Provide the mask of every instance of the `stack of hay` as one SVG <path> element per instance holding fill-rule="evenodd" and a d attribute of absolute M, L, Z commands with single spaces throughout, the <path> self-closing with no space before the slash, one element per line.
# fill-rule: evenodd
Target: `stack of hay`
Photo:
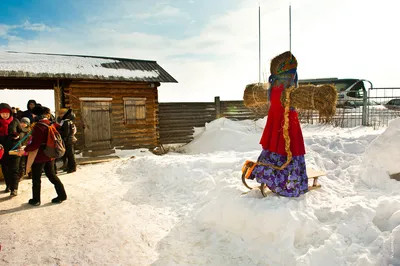
<path fill-rule="evenodd" d="M 250 109 L 253 113 L 257 115 L 264 116 L 268 114 L 269 105 L 268 104 L 268 95 L 267 91 L 268 89 L 269 83 L 251 83 L 253 84 L 248 84 L 245 89 L 243 98 L 244 104 L 246 107 Z"/>
<path fill-rule="evenodd" d="M 292 91 L 290 95 L 290 106 L 300 110 L 317 110 L 319 113 L 319 122 L 329 122 L 336 113 L 337 96 L 337 91 L 334 85 L 330 84 L 318 85 L 307 84 L 309 85 L 302 85 Z M 281 101 L 284 106 L 286 101 L 285 93 L 282 93 Z"/>
<path fill-rule="evenodd" d="M 325 123 L 330 122 L 336 112 L 337 96 L 337 92 L 335 86 L 332 84 L 316 85 L 308 84 L 306 85 L 301 85 L 292 91 L 290 97 L 290 106 L 300 110 L 298 111 L 311 110 L 315 110 L 319 112 L 319 121 Z M 254 83 L 246 86 L 243 99 L 244 101 L 244 105 L 257 115 L 264 116 L 268 114 L 269 105 L 268 104 L 268 83 Z M 286 93 L 282 92 L 281 101 L 284 106 L 286 100 L 285 97 Z"/>

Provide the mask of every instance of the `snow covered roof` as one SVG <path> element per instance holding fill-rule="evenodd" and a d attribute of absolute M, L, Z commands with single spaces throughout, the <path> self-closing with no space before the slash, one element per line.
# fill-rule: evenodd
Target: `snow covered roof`
<path fill-rule="evenodd" d="M 57 78 L 80 79 L 103 80 L 137 81 L 152 82 L 178 82 L 154 61 L 120 58 L 77 55 L 47 54 L 31 53 L 7 52 L 0 52 L 0 77 L 43 78 Z"/>

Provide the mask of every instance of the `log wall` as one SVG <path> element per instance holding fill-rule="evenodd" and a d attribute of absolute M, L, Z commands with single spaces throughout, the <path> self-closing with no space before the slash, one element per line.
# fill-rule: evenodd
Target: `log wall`
<path fill-rule="evenodd" d="M 83 136 L 83 126 L 80 108 L 81 104 L 80 97 L 87 97 L 112 98 L 111 113 L 112 146 L 117 148 L 128 149 L 143 147 L 155 147 L 159 145 L 158 124 L 158 99 L 157 86 L 151 87 L 149 83 L 124 83 L 120 82 L 118 83 L 106 82 L 98 83 L 79 81 L 81 82 L 74 81 L 63 88 L 64 100 L 64 104 L 67 108 L 71 107 L 76 115 L 76 123 L 78 130 L 76 137 L 78 138 L 77 149 L 84 149 Z M 124 117 L 124 97 L 141 97 L 146 98 L 146 120 L 138 120 L 136 124 L 125 124 Z"/>

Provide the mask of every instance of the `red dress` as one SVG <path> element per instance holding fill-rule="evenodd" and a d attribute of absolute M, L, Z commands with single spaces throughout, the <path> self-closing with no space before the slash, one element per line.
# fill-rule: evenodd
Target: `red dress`
<path fill-rule="evenodd" d="M 287 156 L 285 149 L 285 141 L 283 135 L 284 113 L 284 108 L 281 103 L 281 95 L 284 89 L 283 85 L 273 87 L 271 92 L 270 107 L 268 114 L 267 121 L 260 143 L 264 149 L 281 155 Z M 289 125 L 290 147 L 293 156 L 305 155 L 305 149 L 303 137 L 299 121 L 297 112 L 295 110 L 291 109 L 289 113 Z"/>

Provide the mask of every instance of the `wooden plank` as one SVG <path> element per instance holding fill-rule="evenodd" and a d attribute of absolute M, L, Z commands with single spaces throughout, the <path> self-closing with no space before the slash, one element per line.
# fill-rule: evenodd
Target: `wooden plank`
<path fill-rule="evenodd" d="M 201 116 L 212 117 L 215 119 L 215 111 L 182 111 L 182 110 L 178 112 L 167 112 L 159 111 L 158 115 L 163 118 L 174 117 L 197 117 Z"/>
<path fill-rule="evenodd" d="M 106 102 L 102 104 L 108 109 L 108 110 L 104 112 L 104 116 L 105 116 L 103 120 L 103 125 L 104 135 L 103 133 L 104 138 L 110 139 L 110 143 L 111 145 L 111 140 L 112 136 L 111 132 L 111 118 L 110 114 L 111 104 L 112 103 Z"/>
<path fill-rule="evenodd" d="M 197 125 L 199 124 L 203 124 L 203 126 L 206 122 L 210 122 L 214 120 L 214 119 L 209 118 L 199 119 L 198 118 L 195 122 L 193 119 L 187 118 L 188 119 L 184 118 L 186 119 L 175 119 L 161 120 L 160 118 L 160 125 L 164 123 L 165 124 L 171 123 L 176 123 L 180 124 L 181 123 L 190 122 Z"/>
<path fill-rule="evenodd" d="M 306 170 L 308 178 L 312 178 L 326 175 L 327 173 L 323 171 L 317 170 L 310 167 L 307 167 Z"/>
<path fill-rule="evenodd" d="M 89 130 L 89 129 L 87 126 L 88 123 L 90 123 L 90 116 L 89 112 L 90 108 L 90 103 L 86 103 L 82 102 L 82 106 L 81 110 L 82 114 L 82 118 L 84 133 L 83 132 L 84 138 L 84 142 L 87 143 L 91 143 L 91 136 Z"/>
<path fill-rule="evenodd" d="M 96 97 L 96 95 L 102 95 L 99 97 L 112 96 L 114 97 L 112 98 L 120 99 L 124 97 L 131 96 L 137 97 L 141 98 L 154 97 L 154 90 L 131 89 L 127 88 L 127 89 L 105 88 L 98 88 L 94 87 L 90 88 L 81 88 L 77 87 L 79 88 L 74 88 L 74 94 L 77 95 L 85 95 L 93 97 Z"/>
<path fill-rule="evenodd" d="M 59 82 L 57 82 L 54 86 L 54 97 L 55 107 L 55 111 L 61 110 L 60 109 L 62 106 L 62 101 L 61 94 L 62 94 L 60 86 L 59 87 Z"/>
<path fill-rule="evenodd" d="M 109 89 L 107 90 L 114 89 L 138 89 L 149 90 L 153 90 L 156 88 L 151 88 L 146 85 L 148 84 L 142 84 L 134 83 L 130 84 L 110 83 L 80 83 L 72 82 L 69 86 L 70 88 L 85 89 L 89 89 L 94 88 L 102 90 Z"/>
<path fill-rule="evenodd" d="M 160 106 L 173 106 L 171 107 L 180 106 L 211 106 L 215 106 L 214 102 L 160 102 Z"/>
<path fill-rule="evenodd" d="M 249 108 L 245 107 L 241 108 L 221 108 L 221 111 L 224 112 L 251 112 L 251 110 Z"/>
<path fill-rule="evenodd" d="M 54 85 L 58 83 L 56 79 L 49 79 L 51 80 L 43 79 L 36 79 L 14 78 L 0 78 L 0 89 L 21 90 L 52 90 L 54 89 Z"/>
<path fill-rule="evenodd" d="M 155 132 L 149 132 L 147 133 L 115 133 L 113 136 L 113 141 L 117 140 L 118 139 L 135 139 L 146 138 L 153 139 L 157 138 Z"/>
<path fill-rule="evenodd" d="M 156 132 L 156 128 L 154 126 L 150 126 L 146 125 L 146 127 L 136 128 L 118 127 L 119 128 L 113 127 L 113 135 L 117 133 L 123 134 L 127 133 L 134 134 L 141 134 L 141 133 L 145 134 L 149 133 Z"/>
<path fill-rule="evenodd" d="M 177 116 L 171 117 L 162 117 L 161 115 L 159 119 L 160 123 L 172 123 L 175 121 L 188 122 L 207 121 L 211 121 L 215 120 L 215 117 L 213 116 L 208 116 L 200 115 L 198 116 L 187 116 L 175 117 Z"/>
<path fill-rule="evenodd" d="M 159 106 L 159 113 L 165 112 L 169 113 L 180 112 L 182 111 L 187 112 L 200 112 L 202 111 L 215 112 L 215 108 L 214 107 L 210 108 L 201 106 L 197 107 L 196 106 L 188 107 L 174 107 L 168 108 Z"/>
<path fill-rule="evenodd" d="M 188 123 L 176 123 L 172 124 L 168 123 L 158 124 L 159 129 L 167 129 L 184 128 L 203 127 L 205 126 L 205 123 L 200 123 L 196 124 L 192 122 Z"/>
<path fill-rule="evenodd" d="M 152 135 L 140 135 L 125 137 L 117 137 L 112 140 L 115 142 L 121 141 L 132 142 L 151 142 L 156 140 L 157 138 L 154 134 Z"/>
<path fill-rule="evenodd" d="M 159 142 L 159 140 L 157 139 L 145 139 L 141 140 L 123 139 L 118 139 L 112 142 L 115 147 L 120 146 L 143 146 L 147 145 L 156 147 Z"/>
<path fill-rule="evenodd" d="M 172 129 L 168 128 L 164 129 L 160 128 L 159 133 L 162 135 L 167 134 L 184 133 L 189 135 L 194 133 L 194 129 L 190 128 L 182 128 Z"/>
<path fill-rule="evenodd" d="M 160 143 L 165 144 L 173 144 L 184 143 L 188 143 L 192 141 L 194 139 L 192 138 L 178 138 L 180 139 L 176 138 L 176 139 L 169 138 L 167 139 L 160 139 Z"/>
<path fill-rule="evenodd" d="M 140 144 L 142 145 L 130 145 L 120 146 L 119 149 L 124 150 L 130 150 L 142 148 L 153 149 L 159 145 L 144 144 Z"/>
<path fill-rule="evenodd" d="M 93 157 L 80 158 L 76 158 L 77 164 L 80 165 L 94 164 L 99 163 L 109 162 L 113 160 L 120 159 L 118 156 L 99 156 L 101 157 L 91 158 Z"/>

